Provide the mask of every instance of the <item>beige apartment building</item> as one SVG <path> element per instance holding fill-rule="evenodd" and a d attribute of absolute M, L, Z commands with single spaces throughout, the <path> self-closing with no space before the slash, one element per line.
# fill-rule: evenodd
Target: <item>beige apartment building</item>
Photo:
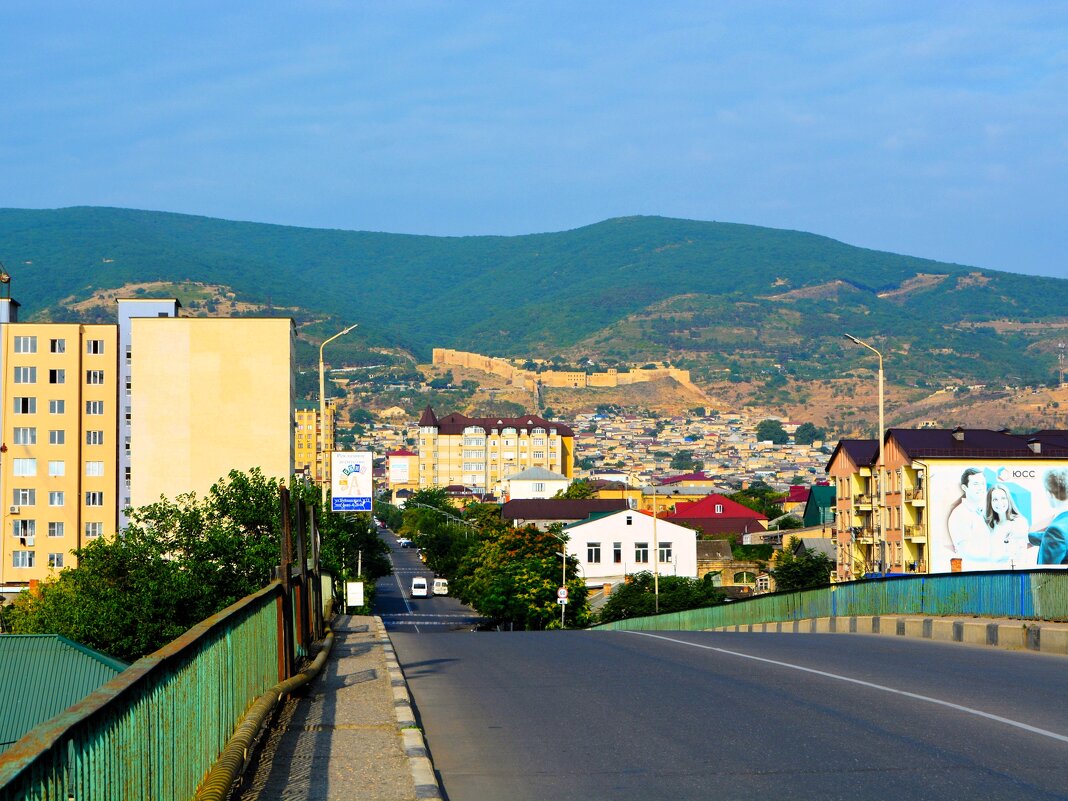
<path fill-rule="evenodd" d="M 327 399 L 326 404 L 326 423 L 324 427 L 320 422 L 321 412 L 319 404 L 314 401 L 296 401 L 294 429 L 294 469 L 297 473 L 304 471 L 317 483 L 328 486 L 331 481 L 331 464 L 330 453 L 334 450 L 337 399 Z"/>
<path fill-rule="evenodd" d="M 540 467 L 573 478 L 574 446 L 574 432 L 568 426 L 533 415 L 514 418 L 472 418 L 456 413 L 438 419 L 429 405 L 424 411 L 419 422 L 418 482 L 420 488 L 461 485 L 482 493 L 501 494 L 504 479 L 532 467 Z"/>
<path fill-rule="evenodd" d="M 112 536 L 126 524 L 124 509 L 193 491 L 201 496 L 232 469 L 260 467 L 267 476 L 289 478 L 293 463 L 293 324 L 289 318 L 252 319 L 181 318 L 177 299 L 121 299 L 118 324 L 17 322 L 17 301 L 0 297 L 0 588 L 11 591 L 75 563 L 73 551 L 102 536 Z"/>

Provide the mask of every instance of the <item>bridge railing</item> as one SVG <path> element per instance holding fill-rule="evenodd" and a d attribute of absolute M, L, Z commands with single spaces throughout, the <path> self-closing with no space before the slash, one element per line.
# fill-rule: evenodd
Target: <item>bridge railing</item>
<path fill-rule="evenodd" d="M 844 583 L 825 588 L 795 592 L 779 592 L 711 607 L 617 621 L 600 625 L 593 628 L 619 630 L 697 630 L 755 623 L 783 622 L 822 617 L 892 615 L 959 616 L 1001 617 L 1040 620 L 1068 620 L 1068 570 L 1045 570 L 888 576 L 882 578 Z"/>
<path fill-rule="evenodd" d="M 319 577 L 307 582 L 298 573 L 286 585 L 280 579 L 195 626 L 179 638 L 137 662 L 76 705 L 30 732 L 0 757 L 0 801 L 59 801 L 153 799 L 157 801 L 184 801 L 191 799 L 254 699 L 291 674 L 294 651 L 298 658 L 306 653 L 313 637 L 321 636 L 322 619 Z"/>

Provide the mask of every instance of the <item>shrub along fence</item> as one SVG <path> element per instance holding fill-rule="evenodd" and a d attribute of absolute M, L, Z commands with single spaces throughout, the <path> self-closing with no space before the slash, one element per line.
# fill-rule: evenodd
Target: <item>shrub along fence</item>
<path fill-rule="evenodd" d="M 775 593 L 699 609 L 623 620 L 593 627 L 610 630 L 697 630 L 758 623 L 782 622 L 814 618 L 889 615 L 1003 617 L 1030 620 L 1068 621 L 1068 570 L 1046 570 L 888 576 L 877 579 L 850 582 L 812 590 Z"/>

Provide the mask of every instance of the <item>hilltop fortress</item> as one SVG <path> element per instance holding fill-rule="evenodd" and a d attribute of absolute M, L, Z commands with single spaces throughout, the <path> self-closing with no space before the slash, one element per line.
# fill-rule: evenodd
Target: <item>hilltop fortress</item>
<path fill-rule="evenodd" d="M 539 386 L 565 388 L 612 388 L 671 378 L 684 386 L 697 389 L 691 382 L 688 370 L 666 367 L 620 371 L 612 367 L 605 372 L 588 373 L 581 371 L 567 371 L 549 370 L 538 372 L 518 367 L 509 360 L 475 353 L 439 348 L 434 348 L 433 353 L 433 365 L 454 366 L 483 371 L 502 377 L 514 386 L 523 388 L 531 392 L 536 392 Z"/>

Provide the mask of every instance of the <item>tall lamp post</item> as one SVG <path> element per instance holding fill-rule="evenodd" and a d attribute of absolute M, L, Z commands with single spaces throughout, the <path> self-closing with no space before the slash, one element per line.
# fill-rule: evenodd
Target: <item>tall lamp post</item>
<path fill-rule="evenodd" d="M 879 487 L 879 496 L 878 519 L 880 572 L 886 572 L 886 545 L 884 520 L 885 510 L 885 478 L 884 441 L 885 437 L 884 412 L 884 381 L 883 356 L 881 352 L 869 344 L 847 333 L 845 337 L 854 343 L 868 349 L 877 355 L 879 361 L 878 376 L 878 412 L 879 416 L 878 427 L 879 453 L 877 471 L 877 476 Z"/>
<path fill-rule="evenodd" d="M 356 328 L 358 324 L 353 324 L 322 342 L 320 347 L 319 366 L 320 430 L 317 439 L 317 450 L 321 472 L 320 481 L 325 482 L 327 473 L 325 445 L 326 419 L 325 374 L 323 353 L 325 345 Z"/>
<path fill-rule="evenodd" d="M 656 486 L 653 486 L 653 520 L 652 524 L 653 542 L 654 587 L 654 613 L 659 614 L 659 551 L 657 533 L 657 519 L 658 515 Z"/>

